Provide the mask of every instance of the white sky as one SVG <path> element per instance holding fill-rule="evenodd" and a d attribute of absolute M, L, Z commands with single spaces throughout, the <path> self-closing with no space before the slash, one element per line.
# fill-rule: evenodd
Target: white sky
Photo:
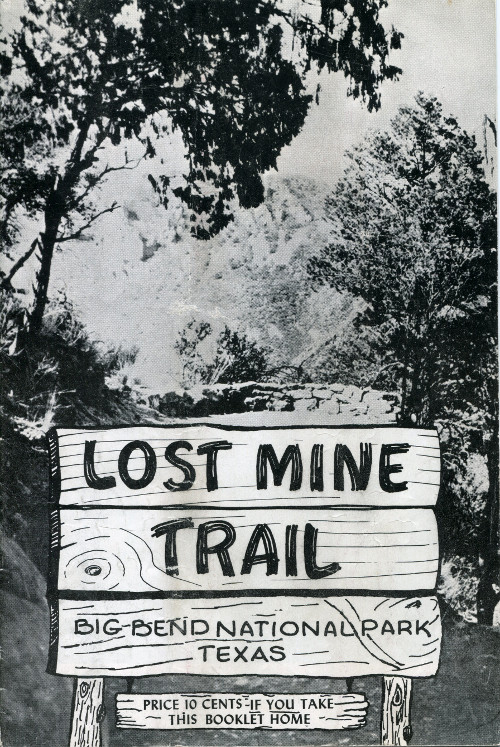
<path fill-rule="evenodd" d="M 446 112 L 455 115 L 463 128 L 482 137 L 482 125 L 484 113 L 494 119 L 496 113 L 495 0 L 389 0 L 388 8 L 383 11 L 382 17 L 387 27 L 391 24 L 405 35 L 401 50 L 391 52 L 391 62 L 404 70 L 399 82 L 386 82 L 382 88 L 382 107 L 378 113 L 368 113 L 359 100 L 346 99 L 347 83 L 340 74 L 323 75 L 319 106 L 312 107 L 302 132 L 280 157 L 279 170 L 283 175 L 302 174 L 333 182 L 339 175 L 342 165 L 341 156 L 346 149 L 359 141 L 366 130 L 384 128 L 400 106 L 409 102 L 419 90 L 436 95 L 443 105 Z"/>

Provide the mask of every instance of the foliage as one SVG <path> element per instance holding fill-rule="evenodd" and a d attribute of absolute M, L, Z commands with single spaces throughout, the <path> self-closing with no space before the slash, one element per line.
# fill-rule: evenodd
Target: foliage
<path fill-rule="evenodd" d="M 453 117 L 444 115 L 438 100 L 419 93 L 414 105 L 401 108 L 389 131 L 376 133 L 350 153 L 345 175 L 328 201 L 331 217 L 338 227 L 338 239 L 309 264 L 313 280 L 362 298 L 367 305 L 361 321 L 378 332 L 376 348 L 382 364 L 391 367 L 393 381 L 401 391 L 401 423 L 438 424 L 443 454 L 444 484 L 439 511 L 446 529 L 442 537 L 445 553 L 461 547 L 466 551 L 479 552 L 481 556 L 496 555 L 498 544 L 498 518 L 493 507 L 497 504 L 498 440 L 496 254 L 496 197 L 485 179 L 483 158 L 474 138 L 465 132 Z M 488 501 L 478 501 L 473 510 L 464 510 L 468 456 L 473 452 L 485 455 L 489 478 Z"/>
<path fill-rule="evenodd" d="M 14 429 L 31 439 L 41 439 L 52 425 L 72 424 L 86 418 L 88 413 L 98 408 L 105 412 L 111 405 L 111 397 L 106 385 L 106 378 L 118 372 L 133 359 L 136 351 L 124 351 L 119 348 L 104 349 L 91 339 L 76 314 L 71 302 L 62 294 L 50 302 L 45 315 L 43 335 L 34 340 L 27 334 L 25 312 L 11 293 L 2 291 L 2 314 L 0 318 L 0 362 L 3 374 L 0 401 L 0 411 L 12 421 Z"/>
<path fill-rule="evenodd" d="M 175 348 L 182 361 L 183 367 L 183 384 L 188 387 L 198 384 L 237 383 L 262 380 L 268 370 L 268 350 L 259 346 L 244 334 L 232 330 L 226 325 L 218 335 L 214 336 L 212 326 L 208 323 L 191 320 L 179 335 Z"/>
<path fill-rule="evenodd" d="M 140 406 L 127 386 L 112 390 L 107 385 L 108 377 L 120 378 L 120 374 L 134 356 L 135 352 L 118 349 L 107 350 L 88 335 L 78 318 L 72 305 L 63 295 L 52 300 L 48 306 L 42 334 L 35 339 L 27 333 L 27 320 L 25 311 L 11 292 L 1 291 L 0 298 L 0 367 L 2 373 L 0 392 L 0 493 L 4 532 L 17 541 L 44 574 L 47 566 L 49 534 L 47 530 L 49 517 L 47 455 L 45 441 L 47 430 L 52 426 L 80 426 L 102 427 L 114 425 L 118 422 L 141 423 L 158 420 L 158 415 Z"/>
<path fill-rule="evenodd" d="M 19 268 L 38 250 L 41 260 L 31 327 L 40 330 L 55 246 L 79 236 L 100 216 L 117 208 L 117 203 L 101 208 L 96 201 L 96 190 L 111 173 L 121 168 L 134 168 L 140 159 L 158 157 L 159 167 L 149 178 L 162 203 L 167 204 L 171 192 L 190 208 L 193 235 L 206 239 L 218 232 L 232 219 L 235 198 L 244 207 L 256 206 L 263 200 L 262 172 L 275 166 L 280 150 L 300 131 L 312 98 L 306 89 L 306 76 L 311 67 L 343 72 L 350 81 L 349 95 L 363 98 L 371 110 L 380 106 L 379 83 L 386 78 L 396 78 L 401 71 L 388 63 L 389 48 L 399 47 L 402 35 L 393 29 L 386 33 L 378 17 L 387 1 L 322 0 L 318 19 L 304 3 L 296 13 L 279 0 L 175 0 L 143 0 L 138 9 L 133 0 L 114 0 L 105 4 L 92 0 L 26 0 L 26 12 L 19 27 L 8 33 L 0 60 L 4 77 L 1 92 L 5 120 L 0 155 L 3 180 L 1 234 L 7 246 L 13 246 L 20 215 L 43 216 L 44 230 L 13 263 L 3 282 L 6 288 Z M 187 174 L 176 185 L 165 161 L 165 145 L 174 131 L 180 133 L 188 158 Z M 126 154 L 124 161 L 105 162 L 105 156 L 128 140 L 141 154 L 137 160 Z"/>
<path fill-rule="evenodd" d="M 474 611 L 479 579 L 477 565 L 459 555 L 454 555 L 443 561 L 441 567 L 439 593 L 443 600 L 463 619 L 469 622 L 477 622 Z"/>
<path fill-rule="evenodd" d="M 495 197 L 485 179 L 481 154 L 473 138 L 463 131 L 454 118 L 444 116 L 438 100 L 419 94 L 414 107 L 402 107 L 389 132 L 377 133 L 349 154 L 350 162 L 334 195 L 329 200 L 331 216 L 338 224 L 339 239 L 309 264 L 313 280 L 359 296 L 367 303 L 364 322 L 377 327 L 381 335 L 379 349 L 383 362 L 395 363 L 394 374 L 402 390 L 402 420 L 430 423 L 454 418 L 453 413 L 467 411 L 469 428 L 480 434 L 493 423 L 484 382 L 494 377 L 496 332 L 496 260 Z"/>

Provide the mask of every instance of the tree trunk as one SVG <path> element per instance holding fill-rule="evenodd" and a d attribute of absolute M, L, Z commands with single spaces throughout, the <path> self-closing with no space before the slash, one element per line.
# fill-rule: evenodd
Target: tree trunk
<path fill-rule="evenodd" d="M 427 328 L 425 321 L 425 310 L 427 306 L 425 295 L 424 281 L 419 276 L 415 283 L 415 287 L 410 308 L 410 316 L 412 323 L 410 336 L 411 366 L 411 375 L 410 390 L 407 397 L 406 408 L 406 420 L 412 424 L 425 425 L 430 425 L 427 421 L 426 403 L 425 380 L 424 372 L 426 364 L 426 343 L 428 343 Z"/>
<path fill-rule="evenodd" d="M 41 234 L 40 247 L 40 267 L 36 276 L 35 298 L 33 308 L 30 316 L 29 329 L 30 336 L 37 337 L 41 330 L 46 305 L 48 298 L 48 290 L 53 256 L 56 243 L 62 215 L 61 204 L 61 196 L 56 188 L 48 197 L 45 213 L 45 231 Z"/>
<path fill-rule="evenodd" d="M 489 483 L 487 501 L 480 539 L 484 565 L 477 593 L 477 616 L 478 622 L 488 625 L 492 625 L 494 612 L 496 605 L 500 600 L 498 590 L 500 570 L 499 547 L 499 449 L 498 420 L 495 414 L 493 433 L 488 445 L 487 458 L 487 463 Z"/>
<path fill-rule="evenodd" d="M 404 332 L 404 350 L 403 354 L 401 390 L 401 400 L 399 420 L 400 425 L 407 425 L 408 418 L 407 405 L 407 396 L 408 376 L 409 372 L 408 368 L 409 364 L 408 335 L 407 331 Z"/>
<path fill-rule="evenodd" d="M 41 235 L 41 263 L 36 279 L 35 300 L 32 312 L 30 316 L 29 333 L 33 338 L 38 336 L 42 327 L 44 313 L 48 297 L 48 290 L 53 256 L 58 237 L 61 221 L 68 209 L 68 199 L 82 172 L 92 163 L 93 156 L 88 160 L 82 160 L 83 149 L 86 141 L 90 126 L 90 121 L 85 121 L 81 126 L 69 161 L 63 177 L 56 176 L 53 186 L 47 200 L 44 214 L 45 230 Z"/>

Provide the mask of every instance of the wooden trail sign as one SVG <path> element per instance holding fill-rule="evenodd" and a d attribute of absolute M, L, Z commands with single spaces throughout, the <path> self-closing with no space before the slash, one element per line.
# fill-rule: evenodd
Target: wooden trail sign
<path fill-rule="evenodd" d="M 397 680 L 435 675 L 439 661 L 441 626 L 435 589 L 439 564 L 438 537 L 434 509 L 440 485 L 439 445 L 436 431 L 393 427 L 300 427 L 248 428 L 181 422 L 165 426 L 104 429 L 54 429 L 49 435 L 53 513 L 48 597 L 51 609 L 50 672 L 91 679 L 106 676 L 132 677 L 163 674 L 357 677 L 371 674 L 386 675 Z"/>

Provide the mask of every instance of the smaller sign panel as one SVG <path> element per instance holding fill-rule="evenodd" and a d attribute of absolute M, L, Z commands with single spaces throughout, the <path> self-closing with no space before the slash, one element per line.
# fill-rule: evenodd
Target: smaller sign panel
<path fill-rule="evenodd" d="M 164 674 L 322 676 L 341 678 L 375 674 L 426 677 L 436 674 L 442 632 L 437 597 L 322 597 L 257 596 L 249 597 L 214 599 L 113 599 L 105 602 L 95 601 L 59 600 L 57 609 L 52 608 L 52 619 L 58 621 L 57 673 L 83 677 L 104 676 L 136 677 Z"/>
<path fill-rule="evenodd" d="M 116 724 L 118 728 L 151 729 L 271 729 L 309 729 L 336 730 L 355 729 L 365 726 L 368 704 L 365 695 L 356 693 L 330 694 L 252 694 L 232 693 L 180 694 L 155 694 L 117 694 L 116 699 Z"/>

